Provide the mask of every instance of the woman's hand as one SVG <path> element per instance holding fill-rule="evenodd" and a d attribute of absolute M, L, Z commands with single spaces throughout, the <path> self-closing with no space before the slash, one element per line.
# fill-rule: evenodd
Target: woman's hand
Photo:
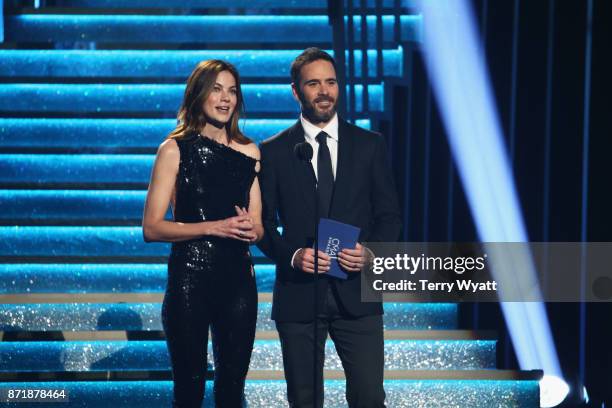
<path fill-rule="evenodd" d="M 256 226 L 252 218 L 247 209 L 243 207 L 241 208 L 235 205 L 235 209 L 239 217 L 240 216 L 246 216 L 249 222 L 250 222 L 251 228 L 249 232 L 252 233 L 251 237 L 254 237 L 248 242 L 252 244 L 253 244 L 257 242 L 259 238 L 257 233 L 256 230 Z"/>
<path fill-rule="evenodd" d="M 226 238 L 234 239 L 250 243 L 257 239 L 257 235 L 253 230 L 253 224 L 249 214 L 240 213 L 236 216 L 227 218 L 216 222 L 211 232 L 211 235 Z"/>

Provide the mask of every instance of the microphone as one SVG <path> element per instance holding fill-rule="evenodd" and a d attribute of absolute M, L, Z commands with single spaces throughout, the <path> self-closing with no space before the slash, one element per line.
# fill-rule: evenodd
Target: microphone
<path fill-rule="evenodd" d="M 297 143 L 294 147 L 294 153 L 300 161 L 310 162 L 313 156 L 313 149 L 311 145 L 307 142 L 300 142 L 302 143 Z"/>

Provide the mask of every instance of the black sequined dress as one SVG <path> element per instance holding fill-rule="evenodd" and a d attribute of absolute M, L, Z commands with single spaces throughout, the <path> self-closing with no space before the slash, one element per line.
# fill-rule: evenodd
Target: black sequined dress
<path fill-rule="evenodd" d="M 197 239 L 173 243 L 168 263 L 168 282 L 162 309 L 162 319 L 172 366 L 174 385 L 173 407 L 201 407 L 207 368 L 207 347 L 209 326 L 211 331 L 215 366 L 214 399 L 217 407 L 229 408 L 242 406 L 245 380 L 253 347 L 257 309 L 257 293 L 255 279 L 247 243 L 238 240 L 209 236 Z M 180 152 L 180 161 L 176 184 L 175 221 L 188 223 L 219 220 L 237 215 L 233 205 L 248 208 L 250 188 L 256 176 L 256 160 L 240 152 L 203 136 L 193 135 L 177 142 Z"/>

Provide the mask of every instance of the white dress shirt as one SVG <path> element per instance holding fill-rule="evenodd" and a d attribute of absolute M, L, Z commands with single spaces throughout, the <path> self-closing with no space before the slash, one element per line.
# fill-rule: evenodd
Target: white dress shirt
<path fill-rule="evenodd" d="M 327 139 L 327 145 L 330 152 L 332 164 L 332 171 L 335 179 L 336 175 L 338 151 L 338 117 L 336 113 L 331 120 L 324 128 L 320 128 L 310 122 L 300 115 L 300 119 L 303 129 L 304 129 L 305 139 L 313 148 L 313 157 L 311 162 L 316 176 L 318 177 L 317 165 L 318 161 L 318 152 L 319 144 L 316 139 L 316 136 L 322 131 L 326 132 L 329 137 Z"/>
<path fill-rule="evenodd" d="M 316 176 L 318 177 L 317 165 L 318 161 L 318 152 L 319 144 L 315 137 L 322 131 L 326 132 L 329 137 L 327 139 L 327 145 L 329 149 L 332 163 L 332 171 L 335 179 L 336 175 L 338 151 L 338 142 L 339 138 L 338 131 L 338 117 L 336 113 L 331 120 L 324 128 L 320 128 L 310 122 L 301 115 L 300 118 L 301 123 L 304 130 L 305 140 L 312 146 L 313 152 L 313 156 L 311 162 Z M 291 260 L 291 265 L 293 268 L 295 257 L 299 249 L 293 253 Z"/>

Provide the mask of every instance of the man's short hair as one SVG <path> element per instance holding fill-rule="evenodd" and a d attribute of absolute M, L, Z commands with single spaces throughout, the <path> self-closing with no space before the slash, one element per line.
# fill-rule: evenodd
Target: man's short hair
<path fill-rule="evenodd" d="M 311 47 L 306 49 L 292 62 L 290 72 L 292 82 L 299 88 L 299 84 L 301 79 L 301 75 L 300 77 L 302 67 L 312 62 L 319 60 L 324 60 L 330 62 L 336 71 L 336 64 L 334 59 L 331 55 L 317 47 Z"/>

